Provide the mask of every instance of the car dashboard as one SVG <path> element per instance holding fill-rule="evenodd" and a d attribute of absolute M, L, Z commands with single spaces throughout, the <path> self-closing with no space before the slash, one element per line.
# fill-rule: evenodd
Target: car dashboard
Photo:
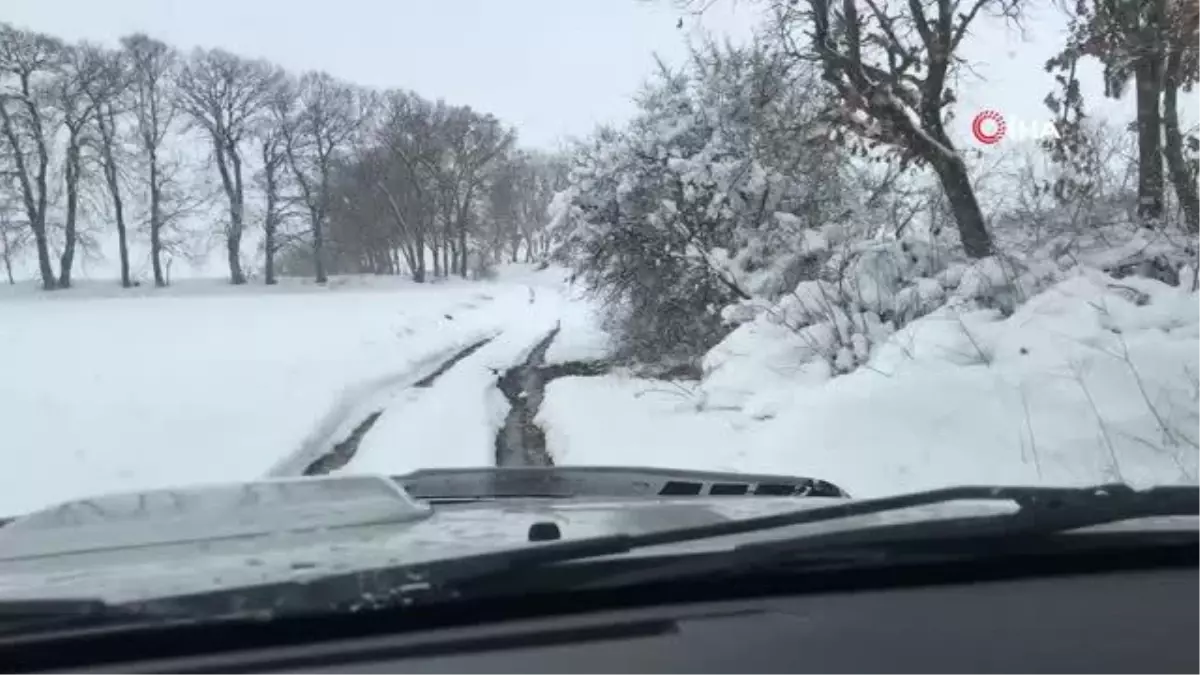
<path fill-rule="evenodd" d="M 285 646 L 243 648 L 176 658 L 107 662 L 96 670 L 130 672 L 556 672 L 1198 672 L 1197 569 L 1192 566 L 866 589 L 782 593 L 748 598 L 587 611 L 585 599 L 574 613 L 565 608 L 552 616 L 519 616 L 536 613 L 512 598 L 508 617 L 502 608 L 471 623 L 348 637 L 318 633 L 296 636 Z"/>

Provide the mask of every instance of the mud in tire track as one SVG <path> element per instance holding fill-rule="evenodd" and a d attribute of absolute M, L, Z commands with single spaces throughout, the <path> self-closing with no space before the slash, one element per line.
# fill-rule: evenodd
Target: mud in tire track
<path fill-rule="evenodd" d="M 556 378 L 567 376 L 590 376 L 606 374 L 610 369 L 610 364 L 601 361 L 591 362 L 574 362 L 545 365 L 546 353 L 562 327 L 560 323 L 535 345 L 524 362 L 509 369 L 500 376 L 496 385 L 510 403 L 510 410 L 502 427 L 498 430 L 495 441 L 495 466 L 500 467 L 545 467 L 554 466 L 553 452 L 546 445 L 545 433 L 535 420 L 544 399 L 546 385 Z"/>

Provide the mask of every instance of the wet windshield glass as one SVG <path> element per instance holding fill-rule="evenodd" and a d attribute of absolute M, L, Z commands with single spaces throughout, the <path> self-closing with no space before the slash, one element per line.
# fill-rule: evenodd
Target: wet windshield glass
<path fill-rule="evenodd" d="M 39 514 L 8 528 L 26 538 L 0 554 L 0 591 L 32 585 L 36 556 L 53 556 L 56 571 L 117 564 L 174 589 L 188 559 L 237 566 L 237 579 L 259 581 L 366 560 L 387 564 L 397 548 L 428 558 L 559 538 L 625 533 L 785 511 L 806 499 L 872 498 L 961 485 L 1196 485 L 1200 418 L 1200 305 L 1197 294 L 1197 0 L 1030 2 L 1019 0 L 444 0 L 334 3 L 3 0 L 0 28 L 0 518 Z M 485 472 L 308 488 L 298 503 L 264 481 L 304 477 L 395 476 L 446 468 Z M 254 558 L 254 544 L 180 546 L 288 530 L 272 550 L 294 545 L 297 524 L 324 553 Z M 505 481 L 488 468 L 628 467 L 620 474 L 527 474 Z M 519 497 L 562 502 L 560 515 L 517 514 Z M 652 514 L 622 502 L 649 496 L 675 500 Z M 418 543 L 389 541 L 402 525 L 420 533 Z M 677 502 L 722 499 L 708 511 Z"/>

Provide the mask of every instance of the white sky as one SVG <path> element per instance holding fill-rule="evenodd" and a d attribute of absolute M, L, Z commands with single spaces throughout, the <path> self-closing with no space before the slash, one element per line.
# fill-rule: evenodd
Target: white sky
<path fill-rule="evenodd" d="M 629 99 L 651 68 L 656 50 L 673 62 L 685 53 L 684 39 L 694 24 L 676 29 L 680 12 L 667 0 L 149 0 L 0 0 L 0 20 L 73 40 L 88 39 L 115 44 L 120 36 L 140 30 L 181 48 L 218 46 L 244 55 L 265 57 L 295 72 L 317 68 L 356 83 L 377 87 L 400 87 L 495 114 L 518 128 L 525 145 L 552 146 L 563 135 L 586 135 L 598 123 L 623 119 L 633 111 Z M 718 8 L 704 21 L 709 28 L 735 37 L 747 35 L 754 19 L 749 7 L 730 4 Z"/>
<path fill-rule="evenodd" d="M 699 25 L 689 19 L 682 30 L 675 28 L 681 13 L 672 0 L 247 0 L 1 0 L 0 19 L 72 40 L 88 39 L 114 44 L 121 35 L 140 30 L 187 50 L 194 46 L 217 46 L 249 56 L 265 57 L 295 72 L 316 68 L 367 86 L 409 88 L 423 95 L 490 112 L 518 128 L 525 145 L 551 147 L 567 136 L 587 135 L 598 123 L 623 120 L 632 112 L 631 96 L 652 69 L 654 52 L 675 64 L 686 54 L 685 38 L 704 29 L 742 40 L 757 20 L 754 0 L 719 0 Z M 1054 84 L 1041 65 L 1061 44 L 1063 23 L 1058 12 L 1044 7 L 1029 14 L 1024 35 L 1000 25 L 980 23 L 962 52 L 975 66 L 960 84 L 955 136 L 968 143 L 969 121 L 980 108 L 995 108 L 1016 124 L 1032 125 L 1048 119 L 1041 101 Z M 1100 100 L 1100 87 L 1094 66 L 1084 88 L 1096 112 L 1113 119 L 1129 119 L 1133 103 Z M 1195 120 L 1195 100 L 1185 107 L 1184 120 Z"/>

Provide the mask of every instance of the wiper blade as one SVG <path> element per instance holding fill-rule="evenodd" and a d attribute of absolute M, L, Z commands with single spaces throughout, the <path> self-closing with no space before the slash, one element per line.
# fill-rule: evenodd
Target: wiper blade
<path fill-rule="evenodd" d="M 1200 489 L 1192 487 L 1164 487 L 1138 492 L 1122 484 L 1088 488 L 956 487 L 868 500 L 849 501 L 776 514 L 634 535 L 623 534 L 546 542 L 520 548 L 328 576 L 302 582 L 290 581 L 142 601 L 128 607 L 155 616 L 191 617 L 195 620 L 256 614 L 276 615 L 387 608 L 459 600 L 476 594 L 505 593 L 521 585 L 508 583 L 515 579 L 548 588 L 552 581 L 532 579 L 544 570 L 565 568 L 562 563 L 582 562 L 654 547 L 725 537 L 961 501 L 1010 502 L 1018 506 L 1012 514 L 909 523 L 885 536 L 878 528 L 857 528 L 829 534 L 798 536 L 784 542 L 758 543 L 733 549 L 746 556 L 772 555 L 767 546 L 808 546 L 839 554 L 863 545 L 917 538 L 952 540 L 968 533 L 1016 535 L 1053 532 L 1139 517 L 1200 514 Z M 706 556 L 694 556 L 691 561 L 701 565 Z"/>
<path fill-rule="evenodd" d="M 1080 489 L 1038 488 L 960 488 L 937 492 L 954 495 L 949 501 L 989 499 L 980 489 L 992 492 L 991 500 L 1016 502 L 1016 512 L 882 524 L 737 545 L 731 550 L 687 557 L 656 569 L 652 565 L 633 572 L 597 576 L 580 587 L 635 584 L 660 579 L 713 574 L 752 566 L 761 568 L 792 561 L 808 565 L 885 564 L 948 559 L 953 556 L 973 558 L 1016 549 L 1065 552 L 1098 544 L 1095 538 L 1076 537 L 1052 542 L 1053 546 L 1043 546 L 1051 536 L 1103 525 L 1142 518 L 1182 516 L 1200 516 L 1200 487 L 1168 486 L 1139 491 L 1120 484 Z M 1181 538 L 1178 532 L 1152 532 L 1157 541 L 1178 543 L 1186 540 L 1192 547 L 1200 532 L 1188 529 Z M 1109 544 L 1130 543 L 1110 535 L 1100 540 Z"/>
<path fill-rule="evenodd" d="M 0 599 L 0 637 L 47 631 L 79 628 L 92 626 L 126 624 L 182 619 L 189 618 L 181 613 L 150 610 L 140 606 L 111 604 L 96 598 L 32 598 L 28 599 Z"/>
<path fill-rule="evenodd" d="M 963 501 L 1016 504 L 1017 509 L 1012 513 L 936 519 L 849 529 L 841 531 L 803 535 L 781 540 L 742 544 L 731 549 L 738 560 L 766 563 L 774 556 L 792 555 L 804 551 L 836 555 L 869 546 L 876 551 L 890 544 L 913 544 L 932 541 L 966 547 L 967 543 L 1000 537 L 1032 537 L 1138 518 L 1200 515 L 1200 486 L 1165 486 L 1138 491 L 1122 483 L 1084 488 L 1002 487 L 971 486 L 948 488 L 875 499 L 863 500 L 745 519 L 643 534 L 554 544 L 528 551 L 535 559 L 505 566 L 504 572 L 476 577 L 469 582 L 486 586 L 506 572 L 524 573 L 532 566 L 584 560 L 595 556 L 620 554 L 639 549 L 678 544 L 789 527 Z M 699 556 L 670 569 L 671 576 L 723 570 L 736 563 L 727 551 L 720 555 Z M 620 578 L 631 583 L 638 577 L 662 578 L 662 572 L 651 569 Z"/>
<path fill-rule="evenodd" d="M 34 598 L 30 599 L 8 599 L 0 600 L 0 621 L 12 618 L 71 615 L 75 616 L 100 614 L 108 612 L 113 608 L 101 599 L 86 598 Z"/>

